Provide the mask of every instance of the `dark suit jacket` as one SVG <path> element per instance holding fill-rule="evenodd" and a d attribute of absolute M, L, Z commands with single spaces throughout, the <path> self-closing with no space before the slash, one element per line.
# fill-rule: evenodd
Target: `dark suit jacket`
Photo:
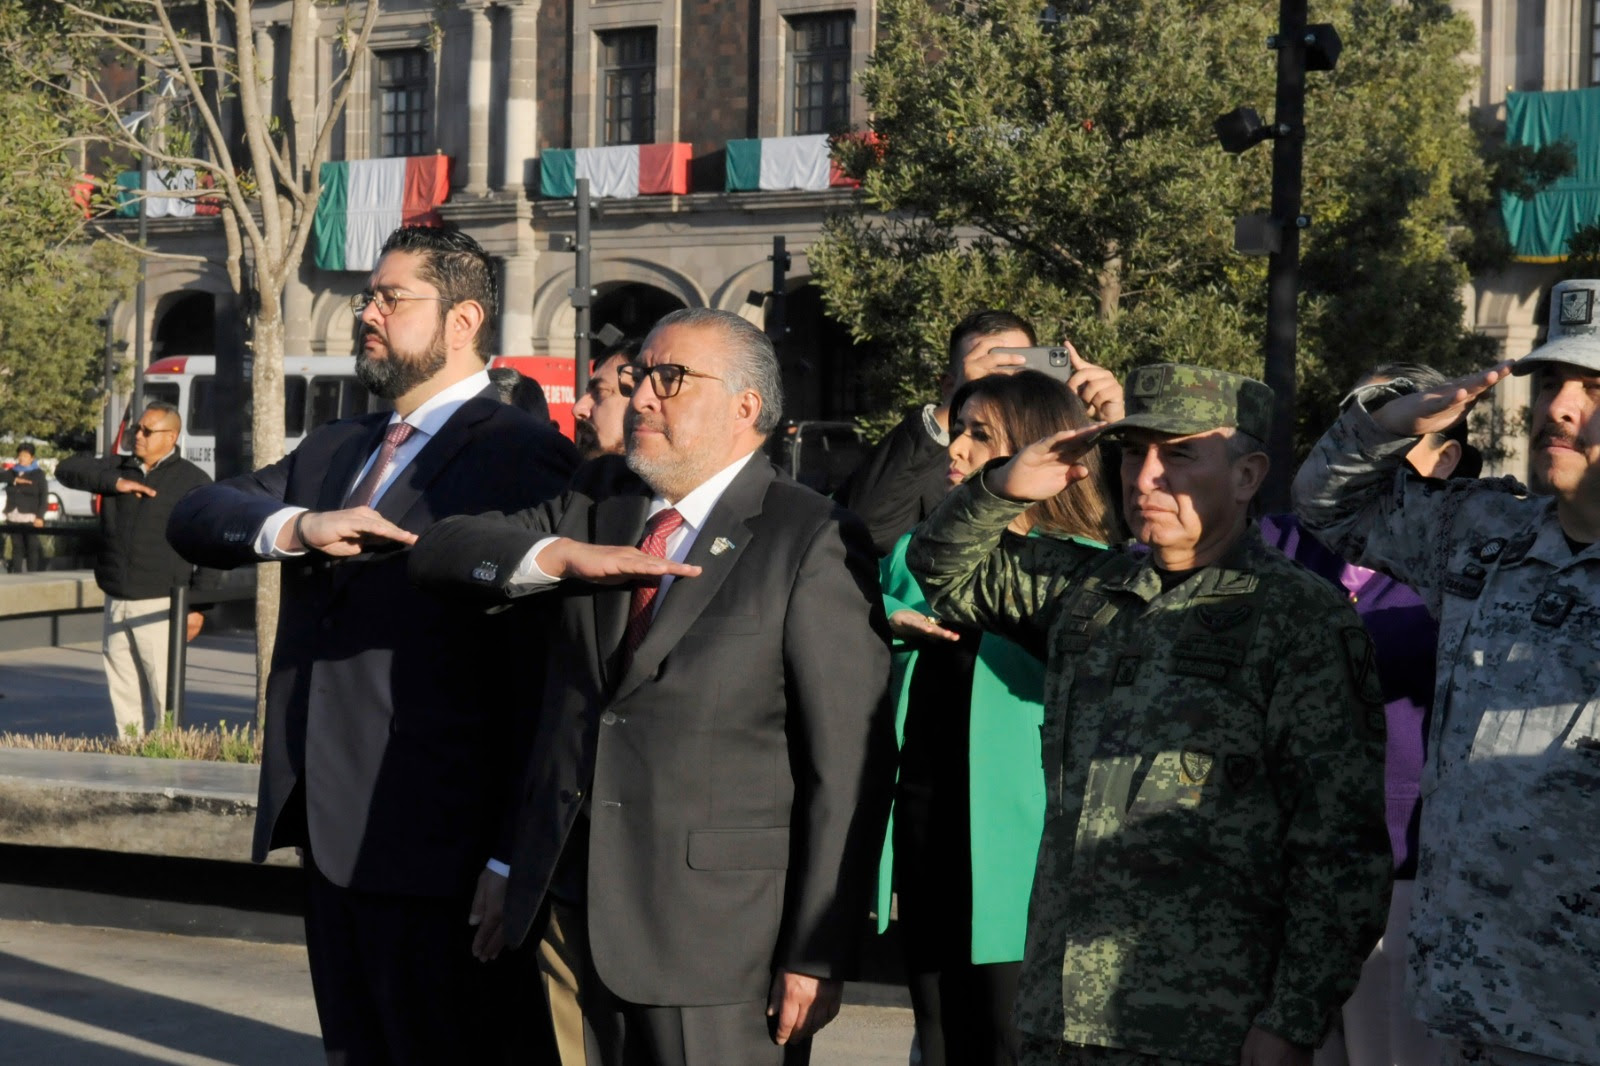
<path fill-rule="evenodd" d="M 822 977 L 848 977 L 854 969 L 887 813 L 895 759 L 892 715 L 886 702 L 887 638 L 870 542 L 855 518 L 777 471 L 758 453 L 735 478 L 698 534 L 687 560 L 705 569 L 670 586 L 631 666 L 618 670 L 631 588 L 562 583 L 538 730 L 516 831 L 506 915 L 509 938 L 519 943 L 530 929 L 587 791 L 589 815 L 587 887 L 588 935 L 598 975 L 617 996 L 641 1004 L 707 1005 L 763 998 L 776 966 Z M 616 457 L 585 465 L 563 498 L 519 515 L 447 520 L 431 529 L 411 552 L 412 576 L 424 585 L 492 603 L 509 597 L 506 582 L 530 547 L 549 531 L 591 543 L 632 545 L 641 538 L 652 492 Z"/>
<path fill-rule="evenodd" d="M 872 449 L 844 484 L 833 493 L 836 501 L 862 518 L 880 556 L 890 554 L 898 540 L 930 514 L 950 490 L 946 477 L 949 466 L 948 448 L 928 435 L 920 406 L 889 431 Z"/>
<path fill-rule="evenodd" d="M 508 823 L 507 796 L 519 770 L 514 739 L 534 708 L 513 690 L 526 681 L 507 665 L 530 655 L 512 619 L 440 604 L 410 585 L 403 551 L 379 551 L 339 561 L 315 552 L 283 562 L 280 619 L 267 690 L 266 729 L 253 857 L 260 862 L 272 848 L 309 845 L 318 867 L 335 884 L 358 889 L 416 895 L 451 895 L 470 885 L 496 844 L 495 827 Z M 496 400 L 488 389 L 462 406 L 400 473 L 378 502 L 377 511 L 404 528 L 419 533 L 444 516 L 532 506 L 560 492 L 577 461 L 574 447 L 549 427 Z M 286 458 L 262 470 L 192 492 L 175 509 L 168 532 L 175 548 L 197 564 L 224 568 L 258 562 L 252 543 L 266 518 L 287 503 L 317 510 L 338 509 L 356 474 L 379 444 L 390 415 L 381 412 L 320 427 Z"/>

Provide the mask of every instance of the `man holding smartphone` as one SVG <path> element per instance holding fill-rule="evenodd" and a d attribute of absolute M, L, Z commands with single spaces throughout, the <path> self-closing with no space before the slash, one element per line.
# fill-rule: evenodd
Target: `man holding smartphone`
<path fill-rule="evenodd" d="M 969 314 L 953 328 L 948 344 L 948 367 L 940 379 L 940 400 L 912 412 L 881 439 L 845 484 L 836 491 L 834 499 L 863 518 L 879 554 L 887 554 L 899 538 L 925 518 L 946 494 L 947 449 L 950 441 L 950 399 L 963 385 L 993 373 L 1008 373 L 1025 368 L 1029 361 L 1022 351 L 1037 345 L 1035 328 L 1022 317 L 1005 310 L 983 309 Z M 1089 407 L 1091 415 L 1105 422 L 1121 417 L 1120 386 L 1110 372 L 1086 362 L 1067 344 L 1071 373 L 1065 379 Z M 1098 410 L 1097 398 L 1106 406 Z"/>

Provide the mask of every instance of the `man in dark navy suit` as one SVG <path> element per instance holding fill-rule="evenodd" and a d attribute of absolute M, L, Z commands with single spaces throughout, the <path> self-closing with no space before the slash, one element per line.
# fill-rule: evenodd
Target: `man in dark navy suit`
<path fill-rule="evenodd" d="M 372 393 L 393 402 L 394 410 L 330 424 L 314 432 L 291 455 L 259 471 L 193 492 L 178 505 L 169 526 L 169 539 L 188 559 L 218 568 L 283 559 L 281 612 L 268 686 L 263 760 L 253 858 L 285 845 L 304 849 L 308 886 L 306 932 L 315 994 L 330 1064 L 502 1061 L 510 1028 L 489 1015 L 496 1000 L 496 969 L 471 958 L 476 890 L 508 817 L 509 792 L 533 729 L 526 675 L 502 667 L 508 656 L 529 659 L 527 629 L 513 629 L 513 619 L 450 607 L 421 594 L 407 580 L 403 548 L 443 516 L 529 508 L 560 491 L 578 462 L 574 447 L 547 425 L 499 401 L 485 369 L 497 306 L 493 267 L 476 241 L 455 231 L 409 226 L 392 233 L 367 288 L 351 301 L 359 320 L 357 373 Z"/>

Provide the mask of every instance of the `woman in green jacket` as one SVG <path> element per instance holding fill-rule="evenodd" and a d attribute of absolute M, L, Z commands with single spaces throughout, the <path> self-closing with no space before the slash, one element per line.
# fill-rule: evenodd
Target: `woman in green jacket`
<path fill-rule="evenodd" d="M 1018 1037 L 1011 1017 L 1024 945 L 1028 903 L 1045 809 L 1040 743 L 1044 666 L 1032 652 L 994 634 L 943 625 L 929 615 L 925 596 L 903 563 L 909 533 L 881 563 L 882 585 L 896 652 L 894 680 L 902 758 L 894 814 L 880 869 L 879 924 L 886 928 L 893 885 L 923 1066 L 1009 1066 L 1017 1061 Z M 966 384 L 952 399 L 949 483 L 953 487 L 991 460 L 1050 434 L 1091 423 L 1083 403 L 1064 383 L 1036 371 L 986 376 Z M 1101 463 L 1090 453 L 1091 477 L 1026 510 L 1006 535 L 1070 537 L 1101 546 L 1122 536 Z"/>

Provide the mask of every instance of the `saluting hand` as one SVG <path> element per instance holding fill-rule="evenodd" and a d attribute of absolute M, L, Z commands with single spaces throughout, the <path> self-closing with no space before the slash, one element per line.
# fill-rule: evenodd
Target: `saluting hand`
<path fill-rule="evenodd" d="M 1083 401 L 1090 417 L 1101 422 L 1116 422 L 1125 416 L 1124 392 L 1121 384 L 1112 372 L 1083 358 L 1069 341 L 1063 341 L 1063 346 L 1067 348 L 1073 372 L 1066 381 L 1067 386 Z"/>
<path fill-rule="evenodd" d="M 1401 396 L 1385 404 L 1372 414 L 1373 420 L 1381 427 L 1396 436 L 1414 437 L 1447 430 L 1459 422 L 1478 399 L 1498 383 L 1511 375 L 1512 362 L 1506 361 L 1480 372 L 1453 380 L 1436 388 Z"/>
<path fill-rule="evenodd" d="M 1019 502 L 1032 502 L 1053 497 L 1075 482 L 1089 476 L 1089 470 L 1079 461 L 1090 451 L 1103 426 L 1093 426 L 1059 432 L 1029 445 L 1000 467 L 990 470 L 983 475 L 988 488 L 997 495 Z"/>
<path fill-rule="evenodd" d="M 280 529 L 276 542 L 279 549 L 287 551 L 316 550 L 328 555 L 344 557 L 358 555 L 378 542 L 390 542 L 408 546 L 415 543 L 417 536 L 387 520 L 369 506 L 326 512 L 306 511 Z"/>
<path fill-rule="evenodd" d="M 558 538 L 541 550 L 534 562 L 544 573 L 558 579 L 576 579 L 598 584 L 621 584 L 645 578 L 698 576 L 702 569 L 698 566 L 673 562 L 644 552 L 632 546 L 593 545 L 565 538 Z"/>
<path fill-rule="evenodd" d="M 154 497 L 158 494 L 154 488 L 143 482 L 128 478 L 117 478 L 114 487 L 115 493 L 141 496 Z"/>
<path fill-rule="evenodd" d="M 889 615 L 888 622 L 892 635 L 900 640 L 914 642 L 934 641 L 953 642 L 959 641 L 960 635 L 945 627 L 934 617 L 907 608 L 898 610 Z"/>

